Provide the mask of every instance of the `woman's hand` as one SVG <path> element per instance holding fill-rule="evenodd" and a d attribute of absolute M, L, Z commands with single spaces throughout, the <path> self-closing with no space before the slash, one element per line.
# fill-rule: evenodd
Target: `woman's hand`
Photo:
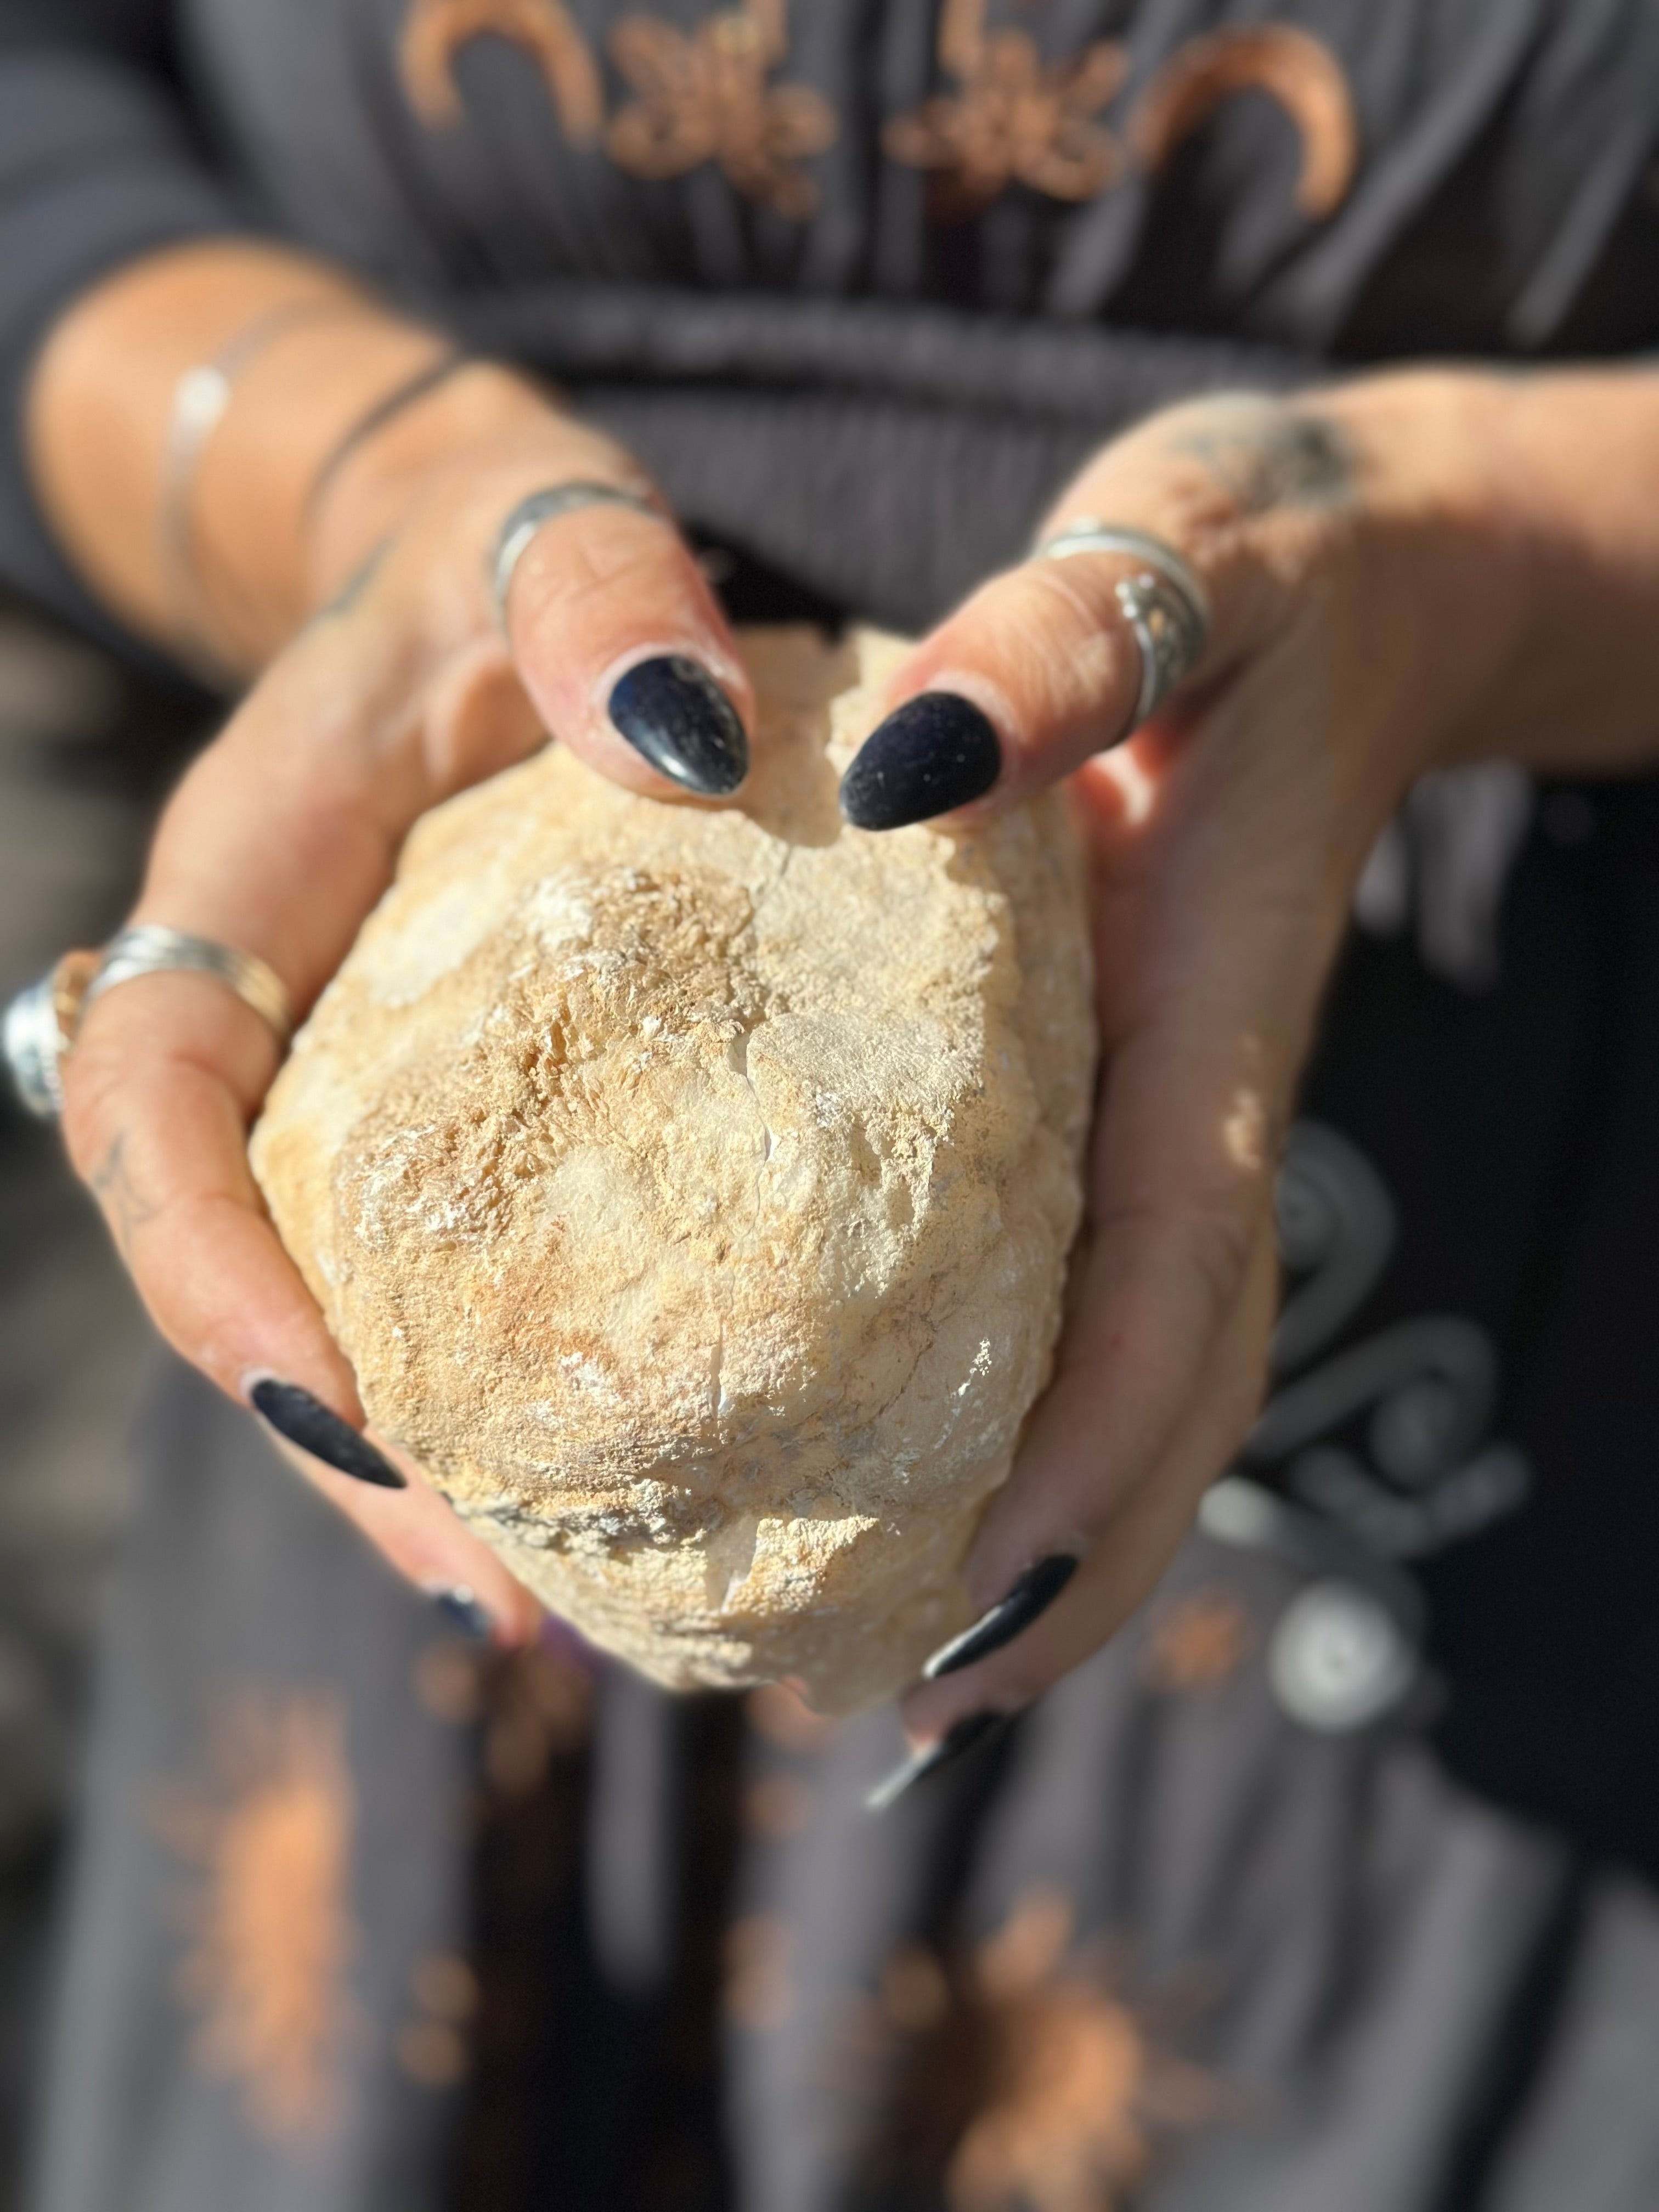
<path fill-rule="evenodd" d="M 1540 760 L 1586 764 L 1620 765 L 1654 748 L 1642 672 L 1659 545 L 1651 516 L 1659 424 L 1651 379 L 1553 379 L 1548 397 L 1525 382 L 1424 372 L 1288 401 L 1229 398 L 1172 409 L 1104 451 L 1061 495 L 1042 535 L 1086 516 L 1157 534 L 1182 554 L 1207 586 L 1213 620 L 1203 662 L 1153 721 L 1126 738 L 1141 669 L 1113 588 L 1137 564 L 1107 552 L 1032 562 L 989 582 L 919 648 L 889 686 L 893 709 L 847 775 L 843 811 L 873 829 L 957 807 L 963 823 L 1069 773 L 1092 861 L 1103 1074 L 1088 1172 L 1088 1208 L 1054 1382 L 1033 1413 L 1012 1479 L 988 1510 L 968 1571 L 983 1619 L 904 1703 L 911 1738 L 945 1754 L 972 1737 L 971 1716 L 1018 1709 L 1103 1644 L 1150 1592 L 1257 1408 L 1276 1294 L 1273 1172 L 1321 998 L 1366 854 L 1408 782 L 1427 766 L 1499 750 Z M 1650 457 L 1639 492 L 1606 479 L 1591 513 L 1573 469 L 1594 470 L 1595 419 L 1643 410 Z"/>
<path fill-rule="evenodd" d="M 652 496 L 638 465 L 514 375 L 480 365 L 448 378 L 419 412 L 339 470 L 307 532 L 302 595 L 320 609 L 270 659 L 220 736 L 196 762 L 162 817 L 134 921 L 161 923 L 257 954 L 276 969 L 301 1015 L 331 975 L 390 878 L 403 838 L 422 811 L 537 750 L 550 726 L 607 775 L 661 797 L 725 797 L 742 782 L 751 698 L 732 638 L 697 563 L 665 517 L 615 504 L 585 506 L 544 525 L 514 572 L 504 637 L 492 601 L 489 558 L 504 517 L 538 488 L 599 482 Z M 278 1064 L 278 1042 L 263 1021 L 216 981 L 171 972 L 127 983 L 94 1001 L 64 1068 L 65 1132 L 73 1163 L 96 1194 L 154 1321 L 177 1351 L 301 1445 L 305 1470 L 420 1583 L 472 1590 L 504 1637 L 533 1633 L 540 1609 L 388 1443 L 368 1440 L 351 1371 L 270 1224 L 247 1165 L 246 1135 Z"/>

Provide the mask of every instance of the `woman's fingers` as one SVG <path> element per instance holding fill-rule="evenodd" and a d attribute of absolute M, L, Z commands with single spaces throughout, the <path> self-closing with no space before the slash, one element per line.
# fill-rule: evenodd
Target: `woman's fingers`
<path fill-rule="evenodd" d="M 906 1703 L 907 1726 L 930 1739 L 975 1711 L 1017 1707 L 1106 1638 L 1150 1589 L 1172 1553 L 1206 1483 L 1219 1473 L 1247 1429 L 1262 1380 L 1275 1277 L 1272 1194 L 1279 1142 L 1340 907 L 1314 834 L 1296 840 L 1315 854 L 1305 878 L 1285 868 L 1279 837 L 1296 819 L 1297 799 L 1257 791 L 1267 776 L 1231 700 L 1143 794 L 1127 796 L 1110 761 L 1094 763 L 1076 780 L 1079 810 L 1095 844 L 1097 952 L 1105 1070 L 1089 1170 L 1089 1222 L 1073 1265 L 1069 1313 L 1053 1382 L 1035 1409 L 1010 1480 L 991 1502 L 968 1566 L 969 1590 L 983 1617 L 970 1641 L 937 1656 L 931 1681 Z M 1306 711 L 1305 689 L 1283 678 L 1274 688 L 1291 711 Z"/>
<path fill-rule="evenodd" d="M 307 1286 L 274 1232 L 247 1162 L 246 1133 L 279 1061 L 278 1042 L 266 1023 L 217 981 L 173 971 L 124 982 L 90 1004 L 64 1069 L 65 1135 L 73 1161 L 98 1198 L 152 1319 L 173 1347 L 301 1454 L 307 1471 L 397 1561 L 425 1582 L 490 1591 L 489 1608 L 505 1624 L 537 1611 L 440 1500 L 412 1498 L 386 1449 L 366 1437 L 354 1378 Z M 540 742 L 498 640 L 482 656 L 428 652 L 397 617 L 398 578 L 378 574 L 353 606 L 325 617 L 289 652 L 193 767 L 163 817 L 136 917 L 234 946 L 271 965 L 301 1014 L 333 970 L 389 877 L 402 836 L 416 816 L 447 792 Z"/>
<path fill-rule="evenodd" d="M 855 826 L 879 830 L 969 808 L 981 811 L 1024 799 L 1132 733 L 1145 674 L 1141 642 L 1118 588 L 1156 563 L 1129 551 L 1081 550 L 1063 557 L 1035 557 L 988 582 L 915 650 L 886 685 L 889 712 L 848 769 L 842 786 L 842 811 Z M 1285 586 L 1306 564 L 1310 542 L 1340 510 L 1346 464 L 1337 431 L 1322 413 L 1250 397 L 1205 403 L 1166 412 L 1107 448 L 1068 488 L 1038 533 L 1043 542 L 1089 520 L 1149 536 L 1170 547 L 1207 599 L 1207 638 L 1164 710 L 1177 714 L 1249 652 L 1264 647 L 1292 603 Z"/>
<path fill-rule="evenodd" d="M 902 1710 L 907 1730 L 921 1742 L 941 1741 L 970 1716 L 1018 1711 L 1099 1648 L 1150 1595 L 1185 1533 L 1204 1491 L 1224 1467 L 1255 1407 L 1261 1353 L 1273 1310 L 1277 1268 L 1271 1237 L 1263 1237 L 1252 1252 L 1242 1294 L 1212 1344 L 1206 1380 L 1148 1475 L 1099 1522 L 1091 1545 L 1049 1601 L 1018 1632 L 975 1663 L 939 1674 L 906 1698 Z M 1085 1387 L 1045 1401 L 1023 1458 L 1023 1473 L 1082 1492 L 1099 1474 L 1100 1392 Z"/>
<path fill-rule="evenodd" d="M 74 1162 L 95 1194 L 149 1314 L 167 1341 L 233 1396 L 260 1413 L 289 1457 L 418 1584 L 434 1589 L 471 1589 L 504 1637 L 532 1635 L 539 1609 L 393 1447 L 363 1434 L 363 1414 L 349 1367 L 331 1339 L 319 1310 L 271 1227 L 246 1162 L 246 1123 L 276 1063 L 275 1042 L 264 1024 L 222 985 L 198 976 L 168 973 L 128 982 L 93 1004 L 65 1072 L 65 1133 Z"/>
<path fill-rule="evenodd" d="M 612 780 L 655 796 L 725 800 L 738 791 L 748 773 L 752 693 L 725 619 L 695 556 L 665 513 L 596 501 L 535 524 L 533 506 L 523 527 L 529 532 L 504 598 L 507 633 L 520 678 L 547 727 Z M 503 519 L 510 532 L 516 507 Z"/>
<path fill-rule="evenodd" d="M 951 813 L 987 799 L 999 805 L 1025 796 L 1128 734 L 1140 680 L 1139 649 L 1115 598 L 1115 586 L 1132 565 L 1118 556 L 1089 555 L 1061 562 L 1032 561 L 986 584 L 933 635 L 887 686 L 895 705 L 863 747 L 842 780 L 842 811 L 855 827 L 879 831 Z"/>
<path fill-rule="evenodd" d="M 718 601 L 659 494 L 628 451 L 600 432 L 554 410 L 543 392 L 477 372 L 447 386 L 451 429 L 477 428 L 437 459 L 418 441 L 413 469 L 393 438 L 374 441 L 331 479 L 312 518 L 308 586 L 319 602 L 330 602 L 375 545 L 392 544 L 389 560 L 416 585 L 425 640 L 465 655 L 490 648 L 515 672 L 538 724 L 612 779 L 654 796 L 728 799 L 744 781 L 753 704 L 747 678 Z"/>

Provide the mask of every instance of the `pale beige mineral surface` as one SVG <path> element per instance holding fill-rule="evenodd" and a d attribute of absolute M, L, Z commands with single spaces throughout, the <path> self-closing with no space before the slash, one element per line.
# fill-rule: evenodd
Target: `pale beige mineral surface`
<path fill-rule="evenodd" d="M 1063 800 L 1049 797 L 969 836 L 917 827 L 876 836 L 841 824 L 836 777 L 875 717 L 865 691 L 899 647 L 872 635 L 836 647 L 799 629 L 750 632 L 744 641 L 762 702 L 756 768 L 738 808 L 663 805 L 623 793 L 556 746 L 428 816 L 409 841 L 397 878 L 297 1040 L 253 1138 L 253 1164 L 279 1229 L 352 1363 L 374 1426 L 407 1448 L 514 1572 L 591 1638 L 675 1686 L 796 1676 L 827 1710 L 890 1693 L 970 1612 L 959 1571 L 988 1494 L 1006 1478 L 1022 1420 L 1050 1369 L 1095 1055 L 1082 888 Z"/>

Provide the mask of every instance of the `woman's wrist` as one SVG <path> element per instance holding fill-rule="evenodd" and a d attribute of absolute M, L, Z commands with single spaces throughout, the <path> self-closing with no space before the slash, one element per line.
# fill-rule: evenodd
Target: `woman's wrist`
<path fill-rule="evenodd" d="M 1389 647 L 1386 684 L 1399 695 L 1392 740 L 1407 772 L 1504 757 L 1547 773 L 1628 773 L 1659 760 L 1659 720 L 1650 708 L 1652 639 L 1659 622 L 1659 374 L 1646 369 L 1556 371 L 1420 370 L 1358 380 L 1330 398 L 1366 457 L 1364 555 Z"/>
<path fill-rule="evenodd" d="M 91 589 L 129 623 L 191 658 L 252 674 L 341 586 L 416 501 L 434 472 L 459 453 L 500 442 L 550 441 L 562 418 L 555 404 L 525 376 L 487 362 L 467 363 L 419 388 L 455 350 L 445 333 L 393 314 L 346 272 L 287 249 L 234 240 L 164 250 L 118 270 L 74 303 L 47 338 L 30 385 L 27 431 L 31 465 L 44 512 Z M 216 407 L 191 429 L 185 404 L 209 380 L 216 381 Z M 410 403 L 376 422 L 376 409 L 407 386 Z"/>
<path fill-rule="evenodd" d="M 1499 701 L 1508 695 L 1532 607 L 1531 567 L 1504 472 L 1498 417 L 1506 398 L 1507 380 L 1475 371 L 1428 369 L 1377 374 L 1330 391 L 1320 403 L 1347 441 L 1352 472 L 1353 528 L 1347 534 L 1347 618 L 1352 628 L 1353 720 L 1372 747 L 1379 787 L 1396 797 L 1418 775 L 1482 750 Z"/>
<path fill-rule="evenodd" d="M 459 498 L 467 474 L 492 475 L 521 453 L 530 455 L 562 445 L 573 428 L 554 397 L 521 373 L 487 360 L 462 360 L 446 375 L 360 438 L 348 423 L 336 446 L 322 457 L 307 491 L 301 558 L 302 592 L 308 609 L 328 604 L 440 483 L 452 483 Z"/>

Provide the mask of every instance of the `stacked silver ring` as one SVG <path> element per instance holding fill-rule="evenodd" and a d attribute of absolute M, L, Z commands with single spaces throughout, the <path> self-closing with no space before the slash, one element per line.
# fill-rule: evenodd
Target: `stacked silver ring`
<path fill-rule="evenodd" d="M 517 566 L 534 538 L 546 524 L 567 514 L 599 505 L 620 506 L 663 523 L 669 520 L 661 508 L 643 495 L 619 486 L 599 482 L 575 481 L 538 490 L 518 502 L 503 520 L 496 536 L 490 559 L 491 595 L 498 626 L 506 634 L 507 598 Z"/>
<path fill-rule="evenodd" d="M 61 1062 L 72 1046 L 87 1007 L 111 988 L 148 975 L 179 970 L 208 975 L 225 984 L 269 1025 L 284 1046 L 293 1032 L 289 996 L 281 980 L 264 961 L 228 945 L 153 923 L 124 929 L 100 951 L 77 951 L 64 955 L 49 974 L 18 994 L 6 1009 L 0 1043 L 17 1093 L 27 1109 L 41 1118 L 55 1118 L 63 1109 Z"/>
<path fill-rule="evenodd" d="M 1114 594 L 1139 647 L 1141 663 L 1141 683 L 1130 728 L 1144 724 L 1200 661 L 1209 631 L 1210 612 L 1207 592 L 1191 567 L 1175 549 L 1153 535 L 1130 528 L 1109 526 L 1083 516 L 1036 547 L 1033 559 L 1063 559 L 1089 553 L 1122 554 L 1139 562 L 1138 569 L 1117 582 Z"/>

